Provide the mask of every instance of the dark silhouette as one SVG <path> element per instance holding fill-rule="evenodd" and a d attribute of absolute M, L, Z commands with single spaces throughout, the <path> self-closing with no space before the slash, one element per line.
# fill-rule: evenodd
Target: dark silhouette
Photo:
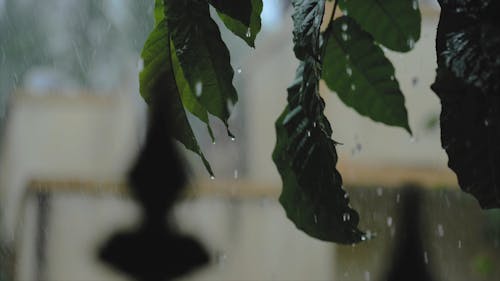
<path fill-rule="evenodd" d="M 421 221 L 420 216 L 421 196 L 421 192 L 418 187 L 409 185 L 404 188 L 401 197 L 401 210 L 398 210 L 400 222 L 397 231 L 396 241 L 391 263 L 389 265 L 388 271 L 385 278 L 380 280 L 395 281 L 429 281 L 434 280 L 429 270 L 421 237 Z"/>
<path fill-rule="evenodd" d="M 201 265 L 208 261 L 208 256 L 206 252 L 198 242 L 191 238 L 176 234 L 167 223 L 166 214 L 178 198 L 186 182 L 186 178 L 181 160 L 172 143 L 170 118 L 169 111 L 168 94 L 159 91 L 152 103 L 152 107 L 148 132 L 145 144 L 129 176 L 131 192 L 144 209 L 143 222 L 138 230 L 116 234 L 100 251 L 101 259 L 138 280 L 165 280 L 180 276 Z"/>

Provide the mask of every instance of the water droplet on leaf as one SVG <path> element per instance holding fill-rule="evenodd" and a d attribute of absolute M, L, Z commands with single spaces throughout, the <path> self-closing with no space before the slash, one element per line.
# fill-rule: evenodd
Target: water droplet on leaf
<path fill-rule="evenodd" d="M 411 37 L 407 39 L 407 44 L 410 49 L 413 49 L 415 44 L 415 40 Z"/>
<path fill-rule="evenodd" d="M 251 30 L 252 29 L 248 28 L 245 35 L 246 35 L 247 38 L 251 37 Z"/>
<path fill-rule="evenodd" d="M 344 213 L 342 218 L 344 222 L 347 221 L 351 220 L 350 219 L 350 214 L 348 213 Z"/>
<path fill-rule="evenodd" d="M 202 93 L 203 89 L 203 85 L 199 80 L 197 83 L 196 81 L 195 88 L 195 93 L 197 97 L 200 97 Z"/>

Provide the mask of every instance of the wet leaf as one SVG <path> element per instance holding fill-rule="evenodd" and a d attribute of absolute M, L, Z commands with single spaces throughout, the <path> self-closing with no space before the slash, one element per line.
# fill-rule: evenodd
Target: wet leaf
<path fill-rule="evenodd" d="M 419 40 L 420 36 L 421 17 L 417 0 L 339 0 L 339 6 L 345 15 L 349 15 L 358 22 L 361 27 L 372 35 L 377 42 L 395 51 L 406 52 L 413 49 L 415 42 Z"/>
<path fill-rule="evenodd" d="M 324 1 L 309 1 L 297 0 L 292 2 L 294 9 L 294 39 L 296 56 L 302 60 L 297 71 L 295 81 L 288 89 L 288 104 L 284 111 L 276 122 L 277 142 L 273 152 L 273 158 L 283 181 L 283 188 L 280 198 L 280 202 L 284 208 L 289 219 L 293 221 L 295 225 L 309 235 L 322 240 L 346 244 L 357 243 L 365 238 L 364 234 L 357 228 L 359 217 L 356 211 L 350 208 L 348 197 L 342 187 L 342 177 L 336 169 L 337 155 L 335 148 L 335 143 L 331 138 L 332 130 L 330 124 L 324 115 L 324 101 L 319 95 L 319 82 L 321 75 L 319 40 L 319 32 L 321 20 L 324 10 Z"/>
<path fill-rule="evenodd" d="M 297 227 L 309 235 L 322 240 L 346 244 L 355 243 L 361 241 L 363 234 L 357 227 L 359 216 L 356 211 L 349 207 L 349 200 L 345 192 L 342 188 L 342 179 L 335 167 L 337 159 L 334 143 L 320 127 L 329 128 L 328 122 L 323 116 L 323 122 L 314 129 L 309 120 L 301 115 L 305 119 L 297 120 L 310 125 L 297 130 L 295 142 L 291 138 L 284 125 L 284 120 L 291 114 L 288 106 L 276 122 L 277 142 L 273 154 L 273 159 L 280 173 L 283 183 L 283 189 L 279 199 L 286 212 L 288 218 L 294 222 Z M 289 151 L 292 143 L 304 143 L 301 151 L 305 152 L 305 158 L 301 158 L 299 150 L 295 153 Z M 305 165 L 300 165 L 300 161 L 304 161 Z M 311 137 L 307 136 L 310 131 Z"/>
<path fill-rule="evenodd" d="M 470 193 L 475 196 L 483 208 L 500 208 L 500 159 L 500 101 L 499 93 L 484 94 L 479 90 L 465 84 L 462 80 L 457 78 L 445 68 L 440 68 L 433 89 L 440 97 L 442 108 L 440 124 L 441 128 L 441 142 L 448 155 L 449 160 L 448 165 L 456 173 L 460 187 L 466 192 Z"/>
<path fill-rule="evenodd" d="M 395 76 L 394 68 L 389 60 L 385 56 L 381 48 L 374 43 L 371 35 L 360 28 L 358 24 L 349 17 L 344 16 L 333 21 L 324 35 L 327 43 L 324 60 L 322 77 L 330 89 L 336 92 L 341 100 L 348 106 L 353 108 L 360 114 L 382 123 L 389 125 L 402 127 L 411 133 L 408 123 L 407 111 L 404 104 L 405 100 Z"/>
<path fill-rule="evenodd" d="M 154 16 L 155 22 L 155 26 L 159 23 L 165 18 L 164 3 L 165 0 L 155 0 Z"/>
<path fill-rule="evenodd" d="M 486 1 L 482 2 L 459 0 L 440 1 L 442 7 L 436 42 L 436 47 L 438 58 L 438 67 L 436 80 L 432 87 L 441 100 L 442 110 L 440 118 L 442 147 L 446 150 L 449 160 L 448 165 L 456 173 L 461 188 L 476 197 L 482 208 L 500 208 L 500 146 L 500 99 L 498 83 L 493 77 L 499 78 L 497 73 L 500 62 L 496 58 L 500 49 L 500 35 L 497 25 L 490 24 L 499 18 L 491 11 L 498 11 L 499 1 Z M 489 55 L 491 61 L 485 61 Z"/>
<path fill-rule="evenodd" d="M 170 39 L 170 48 L 171 60 L 177 86 L 183 106 L 194 115 L 207 125 L 207 129 L 213 142 L 214 140 L 213 132 L 210 126 L 207 109 L 204 106 L 200 104 L 195 94 L 191 89 L 184 75 L 184 73 L 179 63 L 176 53 L 174 49 L 173 43 Z"/>
<path fill-rule="evenodd" d="M 227 28 L 236 35 L 242 39 L 250 46 L 255 48 L 255 40 L 257 35 L 260 31 L 261 27 L 261 19 L 260 15 L 262 11 L 263 7 L 262 0 L 244 0 L 250 2 L 251 2 L 251 11 L 250 20 L 249 24 L 245 24 L 238 20 L 238 19 L 226 14 L 221 11 L 218 11 L 219 16 Z"/>
<path fill-rule="evenodd" d="M 301 60 L 305 59 L 306 55 L 314 55 L 318 53 L 319 49 L 319 44 L 310 44 L 313 42 L 319 42 L 320 30 L 319 28 L 321 24 L 324 14 L 325 0 L 293 0 L 292 3 L 294 9 L 292 17 L 294 25 L 293 34 L 294 51 L 297 58 Z"/>
<path fill-rule="evenodd" d="M 142 96 L 149 104 L 154 93 L 161 93 L 169 96 L 171 105 L 170 112 L 174 119 L 171 123 L 173 127 L 172 130 L 173 137 L 179 141 L 188 149 L 196 153 L 201 157 L 208 172 L 213 175 L 210 165 L 204 156 L 194 135 L 185 113 L 176 82 L 170 56 L 170 38 L 165 19 L 156 26 L 149 36 L 144 46 L 141 56 L 144 61 L 144 68 L 140 75 L 140 91 Z"/>
<path fill-rule="evenodd" d="M 208 3 L 214 7 L 218 12 L 238 21 L 243 24 L 249 26 L 251 21 L 252 9 L 252 5 L 251 0 L 208 0 Z"/>
<path fill-rule="evenodd" d="M 199 103 L 205 107 L 207 111 L 222 120 L 227 127 L 230 114 L 229 108 L 235 104 L 238 98 L 234 87 L 232 83 L 234 72 L 231 66 L 229 51 L 221 38 L 219 30 L 216 24 L 210 17 L 208 4 L 201 0 L 188 0 L 182 1 L 168 0 L 165 2 L 168 26 L 178 59 L 186 80 L 189 84 L 192 92 L 196 93 Z M 228 129 L 228 134 L 231 135 Z"/>
<path fill-rule="evenodd" d="M 440 21 L 439 32 L 443 39 L 438 47 L 438 55 L 444 66 L 451 70 L 456 77 L 461 79 L 466 83 L 474 86 L 486 92 L 500 90 L 500 83 L 498 79 L 500 75 L 500 51 L 497 46 L 500 46 L 500 33 L 498 15 L 500 8 L 498 1 L 483 1 L 449 0 L 440 2 L 443 7 L 442 15 Z"/>

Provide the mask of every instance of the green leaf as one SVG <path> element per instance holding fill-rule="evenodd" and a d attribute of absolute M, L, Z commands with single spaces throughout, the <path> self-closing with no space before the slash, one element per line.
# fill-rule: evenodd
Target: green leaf
<path fill-rule="evenodd" d="M 405 99 L 394 76 L 395 72 L 391 63 L 385 56 L 381 48 L 374 43 L 371 35 L 361 29 L 359 25 L 349 17 L 344 16 L 332 22 L 324 35 L 326 46 L 322 76 L 329 88 L 337 93 L 340 99 L 348 106 L 353 108 L 360 114 L 382 123 L 393 126 L 398 126 L 404 128 L 411 134 L 408 122 L 407 111 L 405 107 Z"/>
<path fill-rule="evenodd" d="M 182 69 L 180 66 L 173 44 L 172 40 L 170 40 L 170 48 L 171 60 L 177 86 L 183 106 L 207 125 L 207 129 L 213 142 L 214 140 L 214 135 L 209 123 L 208 113 L 205 107 L 199 103 L 198 99 L 192 91 L 185 77 Z"/>
<path fill-rule="evenodd" d="M 294 24 L 293 35 L 294 51 L 297 58 L 303 61 L 306 55 L 317 55 L 319 51 L 319 44 L 310 44 L 313 42 L 319 42 L 320 28 L 324 14 L 325 0 L 293 0 L 292 3 L 294 10 L 292 17 Z"/>
<path fill-rule="evenodd" d="M 208 4 L 201 0 L 168 0 L 165 2 L 168 25 L 177 56 L 185 77 L 191 89 L 196 95 L 200 104 L 206 108 L 208 112 L 221 119 L 227 127 L 227 121 L 230 115 L 230 107 L 236 103 L 238 98 L 232 82 L 234 72 L 231 66 L 229 52 L 222 40 L 217 25 L 210 17 Z M 232 136 L 229 130 L 228 134 Z"/>
<path fill-rule="evenodd" d="M 413 49 L 415 42 L 419 40 L 420 36 L 421 17 L 417 0 L 339 0 L 339 6 L 345 15 L 349 15 L 358 22 L 361 27 L 372 35 L 377 42 L 395 51 L 406 52 Z"/>
<path fill-rule="evenodd" d="M 245 25 L 249 26 L 251 21 L 252 7 L 251 0 L 208 0 L 209 4 L 213 6 L 218 12 L 228 16 L 240 22 Z"/>
<path fill-rule="evenodd" d="M 352 244 L 365 239 L 363 233 L 356 228 L 359 221 L 358 213 L 349 207 L 349 199 L 342 187 L 342 179 L 335 167 L 337 159 L 334 143 L 329 137 L 327 131 L 331 132 L 330 125 L 323 115 L 317 121 L 311 121 L 303 115 L 303 110 L 297 108 L 291 112 L 288 106 L 276 122 L 277 142 L 273 154 L 273 159 L 283 180 L 283 189 L 279 199 L 286 212 L 288 218 L 294 222 L 297 227 L 309 235 L 322 240 L 346 244 Z M 301 151 L 305 153 L 289 151 L 293 147 L 302 147 Z M 295 128 L 296 132 L 290 134 L 285 126 Z M 298 119 L 295 121 L 303 126 L 291 126 L 292 119 Z"/>
<path fill-rule="evenodd" d="M 155 0 L 154 16 L 155 22 L 155 26 L 159 24 L 165 17 L 164 4 L 164 0 Z"/>
<path fill-rule="evenodd" d="M 325 1 L 293 0 L 293 8 L 295 55 L 302 60 L 297 70 L 295 82 L 288 88 L 288 105 L 282 114 L 276 122 L 277 141 L 273 154 L 273 158 L 283 181 L 283 188 L 280 201 L 286 212 L 289 219 L 293 221 L 297 227 L 311 236 L 322 240 L 348 244 L 355 243 L 366 239 L 363 233 L 356 228 L 360 218 L 354 209 L 350 209 L 348 197 L 342 187 L 342 178 L 336 169 L 337 155 L 335 148 L 335 143 L 331 138 L 332 130 L 330 124 L 324 115 L 325 104 L 319 93 L 319 80 L 321 75 L 320 54 L 319 48 L 320 42 L 319 31 L 323 15 Z"/>
<path fill-rule="evenodd" d="M 141 56 L 144 61 L 144 68 L 140 75 L 140 93 L 147 103 L 151 103 L 153 95 L 160 94 L 169 95 L 171 107 L 170 111 L 174 119 L 171 123 L 173 127 L 172 132 L 174 138 L 181 142 L 186 148 L 198 154 L 201 158 L 208 172 L 213 175 L 210 165 L 203 154 L 196 139 L 189 123 L 180 98 L 175 78 L 170 55 L 170 38 L 165 19 L 156 25 L 146 41 Z"/>
<path fill-rule="evenodd" d="M 500 84 L 498 79 L 500 74 L 500 33 L 498 29 L 498 12 L 500 8 L 500 1 L 491 0 L 485 1 L 448 0 L 439 2 L 442 7 L 436 40 L 436 51 L 438 59 L 438 65 L 435 82 L 431 87 L 438 96 L 442 107 L 440 121 L 442 147 L 446 150 L 449 159 L 448 166 L 456 173 L 459 184 L 462 190 L 473 195 L 483 209 L 500 208 L 500 145 Z"/>
<path fill-rule="evenodd" d="M 252 9 L 249 24 L 245 24 L 240 21 L 236 18 L 232 17 L 229 15 L 225 14 L 221 11 L 218 11 L 219 16 L 227 28 L 236 35 L 245 41 L 250 47 L 255 47 L 255 40 L 257 35 L 260 31 L 261 27 L 261 20 L 260 15 L 262 11 L 263 5 L 262 0 L 244 0 L 246 1 L 250 1 Z"/>

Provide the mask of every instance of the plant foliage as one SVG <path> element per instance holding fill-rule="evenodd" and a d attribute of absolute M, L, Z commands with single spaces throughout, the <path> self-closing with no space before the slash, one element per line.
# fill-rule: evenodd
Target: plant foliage
<path fill-rule="evenodd" d="M 475 196 L 483 208 L 500 208 L 500 146 L 500 102 L 498 78 L 500 74 L 500 32 L 498 14 L 500 10 L 500 2 L 494 1 L 440 0 L 442 9 L 436 42 L 438 61 L 438 67 L 436 80 L 432 87 L 439 97 L 442 105 L 441 120 L 441 137 L 442 145 L 449 157 L 449 166 L 457 175 L 460 186 L 463 190 Z"/>
<path fill-rule="evenodd" d="M 327 28 L 324 32 L 320 31 L 325 11 L 325 0 L 293 0 L 293 39 L 295 56 L 300 60 L 294 83 L 288 88 L 288 104 L 276 122 L 277 142 L 273 154 L 273 159 L 283 179 L 283 189 L 280 200 L 288 216 L 297 226 L 308 234 L 319 239 L 341 243 L 355 243 L 368 238 L 358 229 L 359 215 L 350 207 L 348 196 L 342 186 L 342 177 L 336 169 L 337 160 L 336 143 L 332 138 L 332 127 L 324 114 L 325 104 L 319 92 L 320 79 L 324 79 L 328 87 L 337 93 L 342 101 L 362 115 L 382 123 L 403 128 L 410 132 L 404 98 L 394 74 L 394 69 L 379 45 L 398 51 L 405 52 L 413 48 L 420 35 L 420 16 L 417 3 L 412 0 L 388 0 L 384 1 L 368 0 L 337 0 Z M 253 47 L 261 25 L 262 0 L 183 0 L 156 0 L 155 13 L 155 26 L 143 49 L 144 69 L 140 76 L 141 93 L 147 102 L 154 92 L 162 92 L 170 96 L 175 119 L 174 137 L 202 158 L 211 175 L 211 169 L 202 152 L 187 120 L 185 109 L 207 124 L 208 132 L 212 135 L 208 119 L 209 114 L 216 116 L 227 125 L 231 107 L 237 100 L 237 94 L 232 82 L 234 73 L 230 63 L 229 52 L 221 39 L 219 29 L 209 14 L 209 4 L 213 7 L 226 27 Z M 344 16 L 335 19 L 335 11 L 338 5 Z"/>
<path fill-rule="evenodd" d="M 201 157 L 208 172 L 213 175 L 210 165 L 204 156 L 189 124 L 185 110 L 187 110 L 206 124 L 210 135 L 213 140 L 213 134 L 209 123 L 208 114 L 214 115 L 222 120 L 228 129 L 228 135 L 232 137 L 228 124 L 230 109 L 238 100 L 237 94 L 232 82 L 234 71 L 230 63 L 229 51 L 221 38 L 219 28 L 211 17 L 209 10 L 209 3 L 214 7 L 227 27 L 238 36 L 242 37 L 250 46 L 254 46 L 255 35 L 260 31 L 260 13 L 262 9 L 262 0 L 219 1 L 191 0 L 178 1 L 174 0 L 155 0 L 155 26 L 145 44 L 141 55 L 144 61 L 144 68 L 140 75 L 140 92 L 148 103 L 153 93 L 160 92 L 170 96 L 174 122 L 173 137 L 182 143 L 188 149 L 196 153 Z"/>
<path fill-rule="evenodd" d="M 410 133 L 406 109 L 404 103 L 404 97 L 395 78 L 394 68 L 381 49 L 374 41 L 372 36 L 361 28 L 353 19 L 346 15 L 332 22 L 331 26 L 325 34 L 327 40 L 323 70 L 323 77 L 328 87 L 336 92 L 341 100 L 348 106 L 353 108 L 360 114 L 369 117 L 374 120 L 390 125 L 403 127 Z"/>
<path fill-rule="evenodd" d="M 321 34 L 320 30 L 325 10 L 325 0 L 296 0 L 291 2 L 294 9 L 292 17 L 294 22 L 293 38 L 295 55 L 301 61 L 296 76 L 296 80 L 288 89 L 288 104 L 284 111 L 276 122 L 277 142 L 272 156 L 283 180 L 283 189 L 280 200 L 288 216 L 298 228 L 319 239 L 347 244 L 361 241 L 367 238 L 357 227 L 359 220 L 357 212 L 350 207 L 348 197 L 342 186 L 342 179 L 335 167 L 337 162 L 336 142 L 331 139 L 332 131 L 330 124 L 323 113 L 325 105 L 319 93 L 319 80 L 324 79 L 328 87 L 337 93 L 342 101 L 362 115 L 386 124 L 401 127 L 411 132 L 402 93 L 394 76 L 394 68 L 377 43 L 387 44 L 393 50 L 406 51 L 412 49 L 420 33 L 420 14 L 412 1 L 368 1 L 370 5 L 356 1 L 339 1 L 334 3 L 334 11 L 339 2 L 345 16 L 335 19 L 333 13 L 326 30 Z M 383 33 L 369 25 L 391 26 Z M 399 10 L 406 18 L 400 21 Z"/>

